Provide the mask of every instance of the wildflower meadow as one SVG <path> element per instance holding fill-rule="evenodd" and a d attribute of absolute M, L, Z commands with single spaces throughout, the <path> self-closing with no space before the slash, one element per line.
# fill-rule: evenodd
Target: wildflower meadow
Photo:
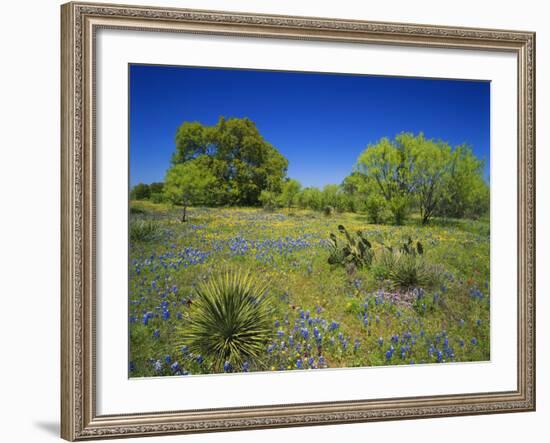
<path fill-rule="evenodd" d="M 266 283 L 270 307 L 268 336 L 257 358 L 236 366 L 227 360 L 218 372 L 268 371 L 475 361 L 489 360 L 489 230 L 487 220 L 441 220 L 426 228 L 414 220 L 403 226 L 378 225 L 369 223 L 365 215 L 349 213 L 327 215 L 309 210 L 267 212 L 260 208 L 188 208 L 189 223 L 181 223 L 180 211 L 163 204 L 136 201 L 131 203 L 131 223 L 154 223 L 154 234 L 145 241 L 131 241 L 129 269 L 130 376 L 141 376 L 202 374 L 215 372 L 210 362 L 198 352 L 192 352 L 179 336 L 181 327 L 193 317 L 198 285 L 228 268 L 252 274 Z M 419 287 L 399 288 L 379 275 L 377 253 L 383 254 L 384 244 L 405 242 L 410 237 L 422 243 L 425 257 L 436 266 L 437 282 L 428 288 Z M 328 240 L 339 223 L 351 231 L 361 229 L 371 241 L 376 256 L 370 269 L 357 269 L 351 273 L 343 267 L 328 264 L 330 246 Z"/>
<path fill-rule="evenodd" d="M 130 377 L 177 376 L 265 371 L 288 371 L 399 365 L 448 364 L 490 360 L 490 82 L 358 75 L 145 65 L 130 65 L 129 137 L 128 308 Z"/>

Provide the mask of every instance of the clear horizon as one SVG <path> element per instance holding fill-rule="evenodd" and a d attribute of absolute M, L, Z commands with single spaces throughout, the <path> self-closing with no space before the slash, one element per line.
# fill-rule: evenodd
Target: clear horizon
<path fill-rule="evenodd" d="M 289 160 L 288 176 L 300 181 L 302 185 L 320 187 L 332 183 L 340 183 L 352 170 L 359 155 L 367 146 L 383 137 L 392 138 L 400 132 L 424 133 L 425 137 L 447 141 L 452 147 L 465 143 L 471 145 L 475 155 L 485 161 L 484 177 L 489 181 L 490 157 L 490 82 L 337 74 L 145 65 L 129 65 L 130 184 L 162 182 L 175 148 L 174 139 L 177 128 L 185 121 L 197 121 L 206 125 L 214 125 L 220 117 L 247 117 L 256 123 L 261 135 Z"/>

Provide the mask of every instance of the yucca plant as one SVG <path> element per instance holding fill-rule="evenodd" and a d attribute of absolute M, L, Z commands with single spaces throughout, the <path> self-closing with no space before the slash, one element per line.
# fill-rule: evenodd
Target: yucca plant
<path fill-rule="evenodd" d="M 428 262 L 424 256 L 424 252 L 423 247 L 420 242 L 415 243 L 409 238 L 407 242 L 402 244 L 399 248 L 388 246 L 378 255 L 373 266 L 373 273 L 378 277 L 389 281 L 392 286 L 404 289 L 409 289 L 415 287 L 426 287 L 435 285 L 440 278 L 441 274 L 440 268 Z"/>
<path fill-rule="evenodd" d="M 215 275 L 205 282 L 198 285 L 195 291 L 196 296 L 191 306 L 189 321 L 178 332 L 178 348 L 185 344 L 192 353 L 202 355 L 205 361 L 210 364 L 215 372 L 228 371 L 228 367 L 239 371 L 245 362 L 261 367 L 263 355 L 268 341 L 272 336 L 269 298 L 267 292 L 267 283 L 262 283 L 248 273 L 236 270 L 227 269 Z"/>
<path fill-rule="evenodd" d="M 439 273 L 436 267 L 428 263 L 422 258 L 419 256 L 401 253 L 397 256 L 393 266 L 389 273 L 389 279 L 397 286 L 402 288 L 425 287 L 433 285 L 437 281 Z"/>
<path fill-rule="evenodd" d="M 152 221 L 139 220 L 130 224 L 129 233 L 130 240 L 133 242 L 137 242 L 139 241 L 143 242 L 152 240 L 157 236 L 159 231 L 159 227 L 156 223 Z"/>

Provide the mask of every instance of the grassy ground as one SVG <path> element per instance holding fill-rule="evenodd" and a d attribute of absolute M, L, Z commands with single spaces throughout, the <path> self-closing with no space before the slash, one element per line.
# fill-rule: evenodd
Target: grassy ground
<path fill-rule="evenodd" d="M 146 240 L 131 239 L 129 269 L 130 376 L 183 375 L 209 372 L 207 361 L 179 346 L 176 328 L 187 320 L 192 311 L 194 289 L 199 282 L 225 266 L 242 267 L 269 281 L 273 311 L 273 341 L 266 346 L 264 364 L 261 368 L 252 361 L 246 370 L 279 370 L 489 360 L 489 221 L 451 220 L 436 220 L 424 228 L 414 218 L 406 226 L 370 225 L 365 215 L 348 213 L 328 215 L 302 210 L 271 212 L 252 208 L 190 209 L 188 223 L 179 222 L 181 211 L 146 202 L 131 202 L 130 223 L 150 219 L 157 227 Z M 377 277 L 376 267 L 348 272 L 342 267 L 329 265 L 327 240 L 331 232 L 336 233 L 340 223 L 351 232 L 359 229 L 366 233 L 379 256 L 384 244 L 398 244 L 410 237 L 423 243 L 426 258 L 438 271 L 438 283 L 432 287 L 399 289 Z"/>

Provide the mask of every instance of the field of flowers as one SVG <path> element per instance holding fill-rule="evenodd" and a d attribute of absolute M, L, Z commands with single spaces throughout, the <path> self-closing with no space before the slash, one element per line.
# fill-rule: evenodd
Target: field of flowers
<path fill-rule="evenodd" d="M 147 222 L 151 232 L 130 238 L 129 267 L 129 316 L 130 340 L 129 373 L 130 377 L 183 375 L 212 373 L 211 366 L 204 356 L 191 352 L 178 337 L 178 329 L 192 317 L 196 286 L 227 266 L 247 270 L 268 284 L 272 319 L 272 339 L 266 344 L 262 363 L 247 361 L 240 367 L 224 366 L 226 372 L 265 370 L 292 370 L 366 366 L 481 361 L 490 359 L 489 311 L 489 224 L 487 220 L 434 220 L 430 226 L 423 226 L 413 218 L 406 226 L 370 225 L 365 215 L 352 213 L 337 213 L 327 216 L 322 213 L 304 210 L 270 212 L 257 208 L 188 208 L 188 223 L 180 222 L 180 210 L 148 202 L 132 201 L 129 225 Z M 376 255 L 387 244 L 399 244 L 411 238 L 422 243 L 425 257 L 438 269 L 437 284 L 430 287 L 397 288 L 376 273 L 376 263 L 370 268 L 349 269 L 328 264 L 329 234 L 338 232 L 338 225 L 344 225 L 351 233 L 361 229 L 371 243 Z"/>

